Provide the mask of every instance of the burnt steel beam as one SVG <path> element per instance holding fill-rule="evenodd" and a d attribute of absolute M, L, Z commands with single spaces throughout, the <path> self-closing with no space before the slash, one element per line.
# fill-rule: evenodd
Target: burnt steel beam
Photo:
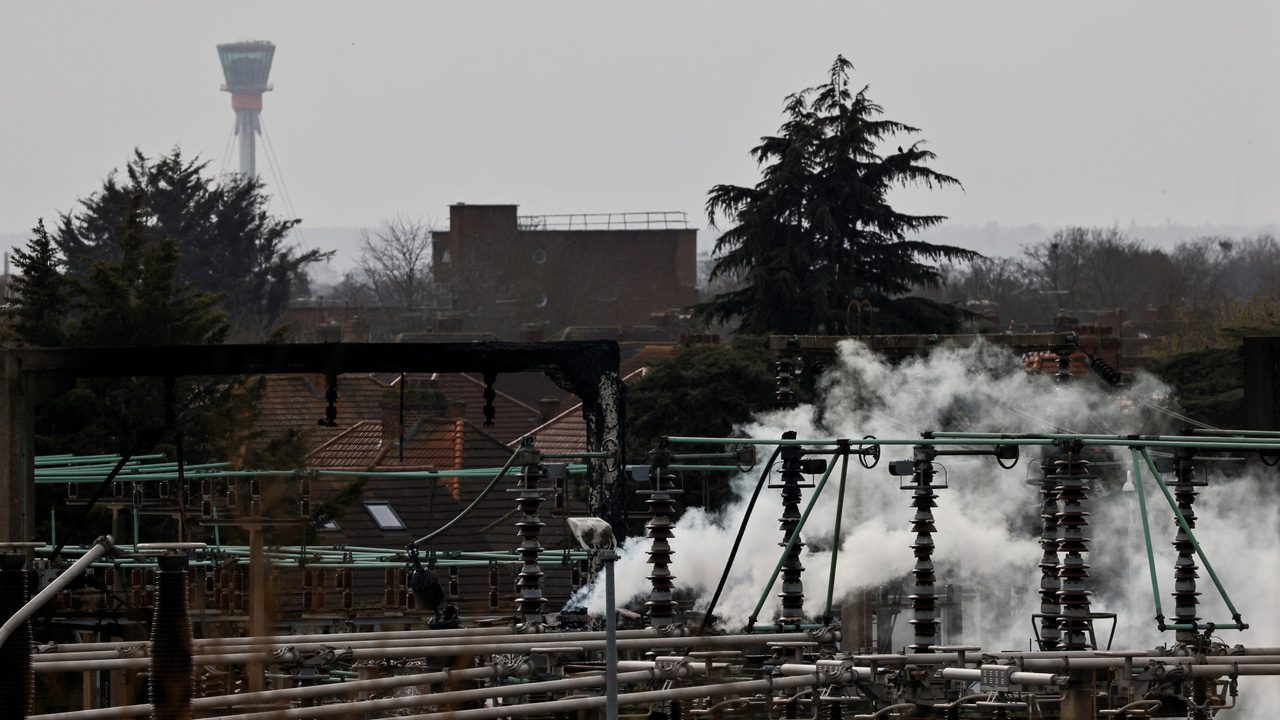
<path fill-rule="evenodd" d="M 354 343 L 199 345 L 155 347 L 29 349 L 6 351 L 18 358 L 26 372 L 59 372 L 81 377 L 122 377 L 190 375 L 380 372 L 484 372 L 505 373 L 542 370 L 561 370 L 570 381 L 590 381 L 579 372 L 608 367 L 616 370 L 620 351 L 613 341 L 514 343 L 496 342 L 464 343 Z"/>
<path fill-rule="evenodd" d="M 881 354 L 901 356 L 921 353 L 944 344 L 967 347 L 979 342 L 1008 348 L 1014 352 L 1049 351 L 1055 352 L 1076 350 L 1080 341 L 1076 332 L 1053 332 L 1049 333 L 1007 333 L 946 335 L 936 334 L 875 335 L 857 336 L 805 335 L 794 336 L 780 335 L 770 336 L 770 349 L 779 354 L 811 354 L 815 355 L 834 354 L 840 341 L 855 339 Z"/>
<path fill-rule="evenodd" d="M 0 540 L 27 540 L 32 524 L 29 515 L 33 468 L 31 420 L 34 407 L 51 393 L 36 391 L 49 385 L 65 389 L 70 379 L 96 377 L 158 377 L 314 373 L 330 376 L 359 372 L 470 372 L 492 376 L 520 372 L 540 372 L 582 400 L 589 450 L 610 452 L 618 461 L 592 463 L 589 504 L 591 513 L 609 521 L 618 533 L 623 531 L 623 502 L 620 477 L 624 454 L 625 392 L 619 374 L 620 350 L 614 341 L 575 341 L 571 342 L 365 343 L 261 344 L 99 348 L 49 348 L 0 351 L 0 366 L 4 371 L 0 391 L 0 417 L 6 430 L 0 444 L 0 502 L 7 508 L 0 512 Z"/>

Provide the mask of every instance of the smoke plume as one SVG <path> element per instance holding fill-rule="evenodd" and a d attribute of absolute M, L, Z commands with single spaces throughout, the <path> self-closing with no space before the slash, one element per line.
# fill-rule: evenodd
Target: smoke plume
<path fill-rule="evenodd" d="M 1181 425 L 1156 407 L 1169 393 L 1156 379 L 1142 375 L 1119 393 L 1090 376 L 1062 386 L 1046 375 L 1027 373 L 1015 355 L 994 346 L 944 347 L 894 365 L 852 340 L 841 345 L 836 361 L 820 380 L 817 403 L 764 414 L 742 430 L 753 438 L 777 438 L 790 429 L 801 438 L 919 438 L 922 431 L 1055 432 L 1119 434 L 1170 432 Z M 1039 495 L 1026 480 L 1039 477 L 1039 449 L 1024 446 L 1018 466 L 1005 471 L 990 458 L 939 457 L 949 487 L 938 490 L 934 562 L 940 585 L 951 584 L 967 596 L 963 630 L 957 633 L 943 621 L 942 643 L 979 645 L 985 649 L 1027 649 L 1033 636 L 1031 615 L 1039 609 Z M 839 542 L 834 598 L 836 618 L 841 600 L 854 590 L 899 584 L 913 566 L 910 496 L 886 470 L 887 461 L 911 458 L 911 446 L 884 447 L 882 464 L 870 471 L 851 460 L 842 502 L 839 497 L 839 469 L 834 472 L 802 532 L 806 614 L 815 618 L 824 614 L 832 544 Z M 1208 461 L 1199 472 L 1210 479 L 1197 501 L 1197 534 L 1229 594 L 1252 628 L 1247 632 L 1220 632 L 1223 641 L 1251 646 L 1278 645 L 1280 511 L 1274 479 L 1244 462 Z M 1092 610 L 1116 613 L 1115 648 L 1148 648 L 1174 640 L 1158 630 L 1128 451 L 1095 457 L 1094 470 L 1111 478 L 1089 500 Z M 704 609 L 720 576 L 759 470 L 728 479 L 738 498 L 717 514 L 688 509 L 674 528 L 672 571 L 678 584 L 698 597 L 693 610 Z M 730 628 L 745 625 L 782 551 L 778 490 L 763 490 L 715 614 Z M 1165 615 L 1173 615 L 1174 518 L 1167 503 L 1143 468 L 1157 572 Z M 623 546 L 617 568 L 618 600 L 643 596 L 648 592 L 647 539 L 635 536 Z M 1230 613 L 1200 569 L 1201 617 L 1229 623 Z M 599 613 L 603 608 L 603 582 L 573 600 Z M 757 621 L 770 624 L 778 611 L 777 582 Z M 842 536 L 833 539 L 836 508 L 843 505 Z M 1097 621 L 1098 641 L 1105 646 L 1111 623 Z M 895 642 L 910 632 L 901 616 Z M 1254 692 L 1255 707 L 1265 698 Z"/>

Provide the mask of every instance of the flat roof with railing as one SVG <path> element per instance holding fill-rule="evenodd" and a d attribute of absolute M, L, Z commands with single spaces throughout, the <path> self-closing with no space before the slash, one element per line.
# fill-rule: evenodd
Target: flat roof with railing
<path fill-rule="evenodd" d="M 532 231 L 601 230 L 664 230 L 689 228 L 687 214 L 682 211 L 636 211 L 638 212 L 557 214 L 518 216 L 519 230 Z"/>

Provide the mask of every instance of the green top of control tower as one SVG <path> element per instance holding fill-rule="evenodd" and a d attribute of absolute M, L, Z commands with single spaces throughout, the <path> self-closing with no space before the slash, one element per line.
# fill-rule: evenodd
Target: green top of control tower
<path fill-rule="evenodd" d="M 218 45 L 217 48 L 225 79 L 224 90 L 234 93 L 241 92 L 255 92 L 260 93 L 271 89 L 268 80 L 275 49 L 274 43 L 266 41 L 254 41 L 223 44 Z"/>

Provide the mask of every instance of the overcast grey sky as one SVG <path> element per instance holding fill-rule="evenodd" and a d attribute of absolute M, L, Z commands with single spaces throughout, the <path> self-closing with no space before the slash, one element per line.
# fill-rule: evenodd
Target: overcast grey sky
<path fill-rule="evenodd" d="M 778 126 L 784 95 L 820 81 L 836 53 L 844 53 L 890 117 L 917 125 L 939 156 L 936 167 L 961 179 L 965 190 L 898 195 L 907 210 L 939 212 L 965 224 L 1264 224 L 1280 221 L 1280 4 L 1270 0 L 1232 2 L 1025 3 L 751 2 L 330 2 L 6 2 L 0 6 L 0 231 L 22 231 L 95 189 L 108 170 L 122 165 L 135 145 L 152 155 L 176 146 L 220 164 L 234 120 L 213 46 L 233 40 L 269 39 L 278 46 L 263 118 L 297 214 L 310 227 L 370 225 L 399 212 L 444 222 L 450 202 L 517 203 L 527 213 L 683 210 L 698 216 L 708 187 L 719 182 L 750 184 L 757 178 L 747 150 Z"/>

